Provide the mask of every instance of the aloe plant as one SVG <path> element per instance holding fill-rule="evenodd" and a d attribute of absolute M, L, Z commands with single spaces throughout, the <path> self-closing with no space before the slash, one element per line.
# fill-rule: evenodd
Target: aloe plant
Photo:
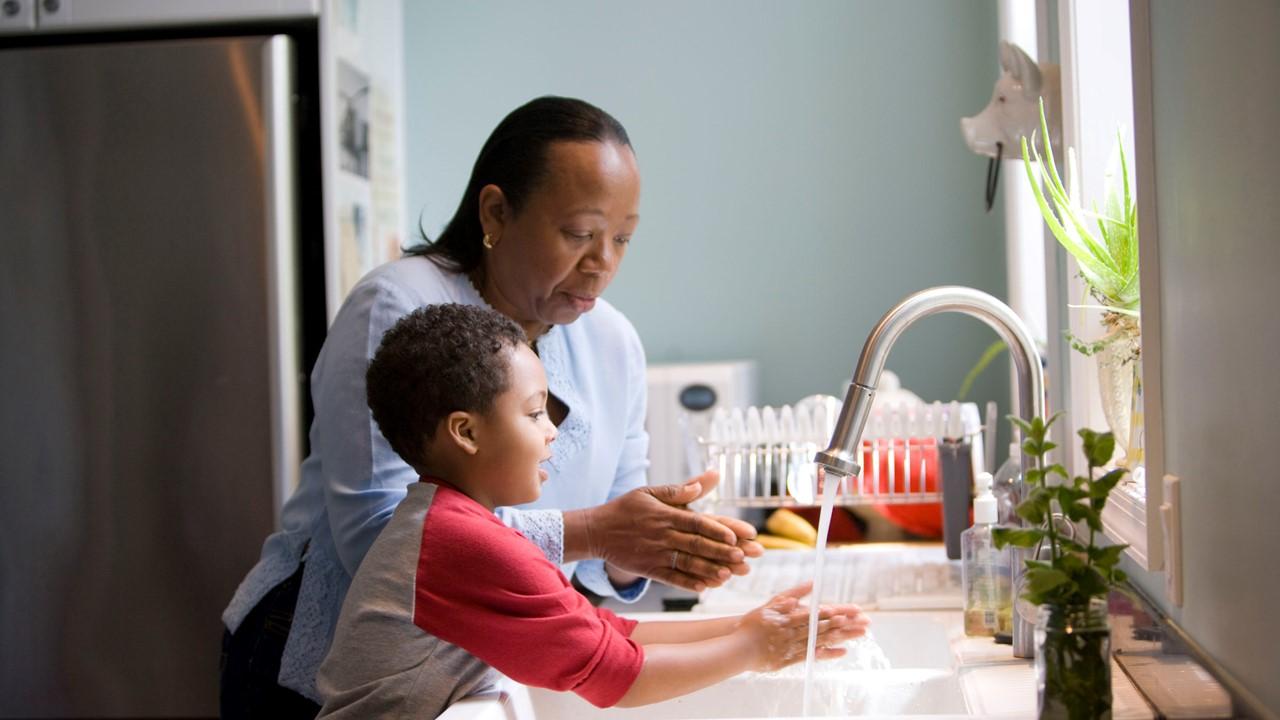
<path fill-rule="evenodd" d="M 1138 222 L 1135 202 L 1131 192 L 1128 165 L 1119 133 L 1117 137 L 1120 177 L 1109 171 L 1105 183 L 1103 211 L 1087 210 L 1081 205 L 1078 187 L 1069 193 L 1058 172 L 1050 142 L 1042 98 L 1040 104 L 1040 130 L 1044 154 L 1043 158 L 1025 136 L 1020 141 L 1025 170 L 1045 222 L 1062 246 L 1077 260 L 1081 274 L 1093 296 L 1105 311 L 1137 317 L 1139 308 L 1138 261 Z M 1074 150 L 1068 149 L 1068 171 L 1073 184 L 1077 176 Z"/>
<path fill-rule="evenodd" d="M 1119 131 L 1116 146 L 1119 176 L 1112 167 L 1104 179 L 1104 211 L 1087 210 L 1082 207 L 1078 188 L 1068 191 L 1059 174 L 1050 142 L 1042 97 L 1040 103 L 1040 136 L 1044 153 L 1043 158 L 1025 136 L 1021 138 L 1021 150 L 1026 174 L 1045 222 L 1061 245 L 1077 259 L 1081 274 L 1098 306 L 1083 306 L 1137 319 L 1140 311 L 1138 224 L 1135 198 L 1132 193 L 1127 159 Z M 980 374 L 1007 346 L 1001 341 L 995 341 L 987 349 L 962 382 L 956 398 L 963 400 Z M 1123 333 L 1110 333 L 1096 341 L 1083 341 L 1068 330 L 1063 332 L 1071 347 L 1089 357 L 1096 354 L 1121 337 Z M 1073 187 L 1078 176 L 1074 150 L 1068 148 L 1068 168 Z M 1136 328 L 1135 321 L 1104 315 L 1104 325 L 1110 327 L 1126 324 Z"/>

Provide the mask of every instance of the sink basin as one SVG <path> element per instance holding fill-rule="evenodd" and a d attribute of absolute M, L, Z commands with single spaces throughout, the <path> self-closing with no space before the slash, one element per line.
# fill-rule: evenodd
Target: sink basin
<path fill-rule="evenodd" d="M 967 714 L 967 708 L 955 669 L 948 618 L 929 613 L 871 612 L 873 641 L 855 641 L 848 658 L 816 664 L 811 708 L 815 715 L 930 715 Z M 527 690 L 534 718 L 521 718 L 517 720 L 633 718 L 656 720 L 683 718 L 739 718 L 799 716 L 802 708 L 803 663 L 776 673 L 740 675 L 703 690 L 660 703 L 637 708 L 600 710 L 571 693 L 559 693 L 533 688 Z M 673 620 L 672 614 L 632 615 L 639 620 Z M 888 660 L 888 669 L 863 669 L 878 666 L 868 659 Z M 685 615 L 689 620 L 707 617 Z"/>
<path fill-rule="evenodd" d="M 1034 672 L 1030 661 L 1014 659 L 1008 646 L 993 645 L 988 638 L 964 638 L 959 611 L 869 611 L 875 646 L 856 641 L 851 646 L 858 656 L 816 664 L 812 717 L 898 718 L 928 716 L 933 720 L 972 717 L 1014 719 L 1035 718 Z M 673 720 L 801 717 L 803 687 L 803 663 L 777 673 L 740 675 L 686 696 L 640 708 L 599 710 L 571 693 L 558 693 L 508 682 L 501 697 L 471 697 L 450 707 L 439 720 L 592 720 L 614 718 Z M 1114 701 L 1113 716 L 1116 720 L 1150 720 L 1155 717 L 1118 667 L 1113 664 Z M 628 613 L 637 620 L 700 620 L 712 615 L 693 613 Z"/>
<path fill-rule="evenodd" d="M 558 694 L 537 689 L 528 690 L 535 718 L 572 718 L 584 720 L 615 718 L 642 718 L 654 720 L 716 719 L 801 716 L 803 678 L 770 678 L 756 675 L 739 677 L 679 698 L 643 707 L 598 709 L 572 694 Z M 968 715 L 956 674 L 941 671 L 887 670 L 844 674 L 837 682 L 815 680 L 813 712 L 821 716 L 874 715 Z"/>

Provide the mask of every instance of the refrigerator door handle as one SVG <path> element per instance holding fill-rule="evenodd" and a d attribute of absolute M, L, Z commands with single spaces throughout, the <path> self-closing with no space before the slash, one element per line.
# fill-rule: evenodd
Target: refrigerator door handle
<path fill-rule="evenodd" d="M 263 99 L 265 140 L 263 150 L 267 215 L 268 280 L 267 284 L 271 407 L 273 485 L 276 525 L 279 530 L 281 506 L 298 484 L 302 449 L 302 408 L 300 392 L 305 381 L 300 364 L 300 306 L 298 280 L 298 236 L 295 128 L 293 108 L 294 82 L 294 48 L 290 37 L 276 34 L 263 47 Z"/>

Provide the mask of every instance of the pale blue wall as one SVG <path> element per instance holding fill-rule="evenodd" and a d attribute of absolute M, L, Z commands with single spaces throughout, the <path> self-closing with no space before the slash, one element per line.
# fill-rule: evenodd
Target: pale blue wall
<path fill-rule="evenodd" d="M 755 358 L 760 362 L 763 401 L 782 404 L 818 391 L 835 392 L 850 374 L 865 336 L 890 305 L 916 289 L 947 283 L 967 284 L 1004 296 L 1002 213 L 981 207 L 986 161 L 966 151 L 957 122 L 986 105 L 997 70 L 996 4 L 992 1 L 936 2 L 771 1 L 621 2 L 431 1 L 405 1 L 409 216 L 434 236 L 455 208 L 475 155 L 490 130 L 506 112 L 538 94 L 579 96 L 606 108 L 628 126 L 643 172 L 642 221 L 618 279 L 605 295 L 635 322 L 652 362 Z M 976 321 L 958 317 L 929 320 L 905 336 L 888 363 L 927 399 L 949 399 L 993 334 Z M 998 398 L 1007 411 L 1007 369 L 993 368 L 976 394 L 979 399 Z"/>

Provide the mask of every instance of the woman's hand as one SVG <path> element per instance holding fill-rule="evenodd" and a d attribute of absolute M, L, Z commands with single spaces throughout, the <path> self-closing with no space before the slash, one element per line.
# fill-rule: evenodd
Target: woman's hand
<path fill-rule="evenodd" d="M 742 616 L 735 631 L 747 635 L 756 654 L 751 664 L 754 671 L 776 671 L 804 659 L 807 649 L 809 608 L 799 600 L 810 592 L 813 583 L 805 583 L 778 594 L 762 606 Z M 864 635 L 870 622 L 856 605 L 820 606 L 815 659 L 823 660 L 843 656 L 846 651 L 838 645 L 848 640 Z"/>
<path fill-rule="evenodd" d="M 696 592 L 720 585 L 734 574 L 744 575 L 749 571 L 744 558 L 761 556 L 763 548 L 754 541 L 755 531 L 749 524 L 737 519 L 694 513 L 685 507 L 715 486 L 719 477 L 713 470 L 682 484 L 638 488 L 595 508 L 565 512 L 565 560 L 599 557 L 608 563 L 615 582 L 627 576 L 644 576 Z"/>

